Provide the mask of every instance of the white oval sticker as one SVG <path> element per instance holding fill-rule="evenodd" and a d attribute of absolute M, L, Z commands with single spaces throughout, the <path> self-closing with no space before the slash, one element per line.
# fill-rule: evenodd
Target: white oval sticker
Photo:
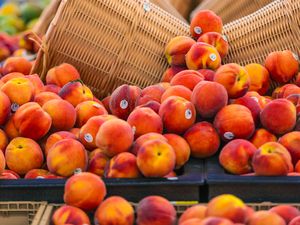
<path fill-rule="evenodd" d="M 222 35 L 223 40 L 227 42 L 228 42 L 228 39 L 226 35 Z"/>
<path fill-rule="evenodd" d="M 81 168 L 77 168 L 74 170 L 74 174 L 77 174 L 82 173 L 82 169 Z"/>
<path fill-rule="evenodd" d="M 234 135 L 232 132 L 225 132 L 224 134 L 224 138 L 228 139 L 226 140 L 230 140 L 234 139 L 235 136 Z"/>
<path fill-rule="evenodd" d="M 123 100 L 120 102 L 120 106 L 122 109 L 126 109 L 128 107 L 128 103 L 127 100 L 123 99 L 125 100 Z"/>
<path fill-rule="evenodd" d="M 213 61 L 215 61 L 217 58 L 216 54 L 213 53 L 209 55 L 209 58 Z"/>
<path fill-rule="evenodd" d="M 194 29 L 194 31 L 195 33 L 200 35 L 202 32 L 202 28 L 198 26 L 197 25 Z"/>
<path fill-rule="evenodd" d="M 295 53 L 293 53 L 293 57 L 298 61 L 299 61 L 299 56 Z"/>
<path fill-rule="evenodd" d="M 185 112 L 185 118 L 189 120 L 191 119 L 193 115 L 192 116 L 192 111 L 189 109 L 188 108 Z"/>
<path fill-rule="evenodd" d="M 252 96 L 251 98 L 257 102 L 259 102 L 259 99 L 256 97 Z"/>
<path fill-rule="evenodd" d="M 147 0 L 146 3 L 145 1 L 143 7 L 145 11 L 146 12 L 150 12 L 151 8 L 150 4 Z"/>
<path fill-rule="evenodd" d="M 88 133 L 84 135 L 84 140 L 89 143 L 93 142 L 93 136 L 90 134 Z"/>
<path fill-rule="evenodd" d="M 18 105 L 20 104 L 14 103 L 11 105 L 11 110 L 14 112 L 16 112 L 20 106 Z"/>

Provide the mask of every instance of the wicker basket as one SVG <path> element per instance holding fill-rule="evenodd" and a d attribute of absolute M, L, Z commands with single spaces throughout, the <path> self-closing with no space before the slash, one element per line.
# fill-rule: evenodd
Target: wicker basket
<path fill-rule="evenodd" d="M 208 9 L 209 9 L 213 11 L 222 18 L 224 24 L 228 23 L 242 17 L 250 14 L 258 10 L 273 1 L 271 0 L 237 0 L 239 1 L 233 0 L 204 0 L 191 14 L 191 18 L 193 18 L 196 13 L 201 10 Z"/>
<path fill-rule="evenodd" d="M 188 19 L 189 17 L 190 12 L 191 12 L 194 2 L 193 0 L 169 0 L 171 3 L 184 18 Z"/>
<path fill-rule="evenodd" d="M 171 15 L 155 5 L 144 0 L 87 0 L 83 1 L 71 0 L 63 0 L 54 19 L 49 28 L 42 49 L 39 53 L 37 60 L 32 72 L 39 74 L 43 79 L 50 68 L 64 62 L 70 63 L 79 69 L 82 79 L 92 90 L 97 97 L 103 97 L 110 93 L 118 86 L 125 83 L 143 87 L 160 81 L 161 76 L 168 66 L 163 54 L 166 43 L 175 36 L 180 35 L 189 35 L 189 27 L 186 23 Z"/>

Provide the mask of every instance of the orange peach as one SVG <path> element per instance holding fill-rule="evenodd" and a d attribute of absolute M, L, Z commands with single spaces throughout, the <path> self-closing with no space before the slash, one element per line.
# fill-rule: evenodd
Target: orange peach
<path fill-rule="evenodd" d="M 1 91 L 5 93 L 9 98 L 11 102 L 16 104 L 18 106 L 22 105 L 32 100 L 34 96 L 34 87 L 30 81 L 31 80 L 29 80 L 25 78 L 14 78 L 7 82 L 2 86 Z"/>
<path fill-rule="evenodd" d="M 20 135 L 19 133 L 18 130 L 15 125 L 14 120 L 15 115 L 13 114 L 9 119 L 5 125 L 4 130 L 10 140 L 11 139 L 21 136 Z"/>
<path fill-rule="evenodd" d="M 184 132 L 190 127 L 193 125 L 196 119 L 196 111 L 194 106 L 192 103 L 181 97 L 176 96 L 172 96 L 168 98 L 167 98 L 161 105 L 159 112 L 159 114 L 162 119 L 164 126 L 164 127 L 168 132 L 173 133 L 180 134 Z"/>
<path fill-rule="evenodd" d="M 296 79 L 295 84 L 300 87 L 300 72 L 299 72 L 296 77 Z"/>
<path fill-rule="evenodd" d="M 150 133 L 145 134 L 136 139 L 132 148 L 131 151 L 134 155 L 138 155 L 137 154 L 142 145 L 148 141 L 155 140 L 159 140 L 167 142 L 167 138 L 165 138 L 162 134 L 150 132 Z"/>
<path fill-rule="evenodd" d="M 102 98 L 102 103 L 105 108 L 109 114 L 111 114 L 110 107 L 109 109 L 109 104 L 111 96 L 109 96 L 105 97 L 103 100 Z"/>
<path fill-rule="evenodd" d="M 293 103 L 296 107 L 297 118 L 300 114 L 300 94 L 292 94 L 290 95 L 286 98 L 286 99 Z"/>
<path fill-rule="evenodd" d="M 165 90 L 161 85 L 157 84 L 156 85 L 152 85 L 147 87 L 142 90 L 140 97 L 138 100 L 137 105 L 145 104 L 146 103 L 150 101 L 155 101 L 160 103 L 161 102 L 161 98 Z"/>
<path fill-rule="evenodd" d="M 241 66 L 240 65 L 233 63 L 229 63 L 231 64 L 226 64 L 222 66 L 217 70 L 215 75 L 214 77 L 214 81 L 223 85 L 226 89 L 228 93 L 229 98 L 238 98 L 244 96 L 248 90 L 250 86 L 250 78 L 247 71 Z"/>
<path fill-rule="evenodd" d="M 9 119 L 11 107 L 11 103 L 9 98 L 6 94 L 1 91 L 0 92 L 0 125 L 4 125 L 7 121 Z"/>
<path fill-rule="evenodd" d="M 270 73 L 272 79 L 280 83 L 286 83 L 292 79 L 297 73 L 299 68 L 299 64 L 295 56 L 291 51 L 287 50 L 283 51 L 278 51 L 270 53 L 267 57 L 265 61 L 265 66 Z"/>
<path fill-rule="evenodd" d="M 103 152 L 105 151 L 99 148 L 95 148 L 97 149 L 93 149 L 92 151 L 88 152 L 89 154 L 89 160 L 90 160 L 99 153 L 106 154 Z"/>
<path fill-rule="evenodd" d="M 15 114 L 13 120 L 14 125 L 17 131 L 20 135 L 21 136 L 37 140 L 45 136 L 50 129 L 52 121 L 52 120 L 49 114 L 44 111 L 40 106 L 40 105 L 34 102 L 30 102 L 23 105 L 19 108 L 18 109 Z"/>
<path fill-rule="evenodd" d="M 194 38 L 198 38 L 203 34 L 209 32 L 215 32 L 222 33 L 223 26 L 222 19 L 218 16 L 212 11 L 210 10 L 201 10 L 194 16 L 191 22 L 190 29 L 191 34 Z"/>
<path fill-rule="evenodd" d="M 293 220 L 292 219 L 288 225 L 300 225 L 300 216 L 295 217 Z"/>
<path fill-rule="evenodd" d="M 89 225 L 91 224 L 89 218 L 85 212 L 78 208 L 71 206 L 66 205 L 62 206 L 55 211 L 52 217 L 52 221 L 53 225 L 60 225 L 65 224 L 65 225 L 69 224 L 76 225 L 81 225 L 86 224 L 84 225 Z"/>
<path fill-rule="evenodd" d="M 191 100 L 192 102 L 195 106 L 198 113 L 202 118 L 213 118 L 217 113 L 219 111 L 225 106 L 227 105 L 228 101 L 228 97 L 226 89 L 220 84 L 219 84 L 215 82 L 206 81 L 202 81 L 197 85 L 193 91 Z M 210 94 L 213 93 L 215 94 Z"/>
<path fill-rule="evenodd" d="M 80 103 L 85 101 L 92 100 L 93 100 L 93 95 L 90 89 L 79 81 L 72 81 L 63 86 L 59 93 L 59 96 L 63 99 L 69 102 L 75 107 Z"/>
<path fill-rule="evenodd" d="M 106 187 L 104 183 L 101 178 L 94 174 L 88 172 L 79 173 L 74 175 L 68 179 L 65 185 L 64 192 L 64 202 L 67 204 L 87 211 L 96 209 L 103 200 L 106 195 Z"/>
<path fill-rule="evenodd" d="M 46 83 L 49 84 L 54 84 L 60 87 L 62 87 L 69 82 L 80 79 L 80 75 L 76 68 L 70 64 L 64 63 L 60 65 L 52 68 L 52 69 L 49 70 L 46 76 Z"/>
<path fill-rule="evenodd" d="M 255 91 L 259 93 L 260 95 L 264 95 L 268 91 L 270 84 L 270 76 L 268 70 L 263 66 L 262 65 L 253 63 L 254 64 L 249 64 L 245 66 L 245 70 L 247 71 L 250 78 L 250 84 L 249 91 Z"/>
<path fill-rule="evenodd" d="M 46 85 L 43 87 L 43 91 L 48 92 L 52 92 L 56 94 L 60 94 L 59 93 L 61 89 L 61 88 L 55 85 Z"/>
<path fill-rule="evenodd" d="M 208 202 L 206 215 L 209 217 L 220 217 L 225 218 L 230 220 L 234 223 L 245 223 L 247 218 L 247 207 L 242 200 L 232 195 L 228 194 L 224 194 L 213 198 L 209 203 Z"/>
<path fill-rule="evenodd" d="M 291 95 L 300 94 L 300 87 L 296 86 L 298 85 L 292 84 L 287 84 L 281 87 L 281 93 L 280 91 L 279 95 L 282 95 L 277 97 L 287 98 Z"/>
<path fill-rule="evenodd" d="M 273 212 L 267 211 L 258 211 L 260 212 L 255 212 L 249 219 L 247 223 L 249 225 L 265 225 L 269 224 L 276 225 L 286 225 L 285 221 L 280 216 Z"/>
<path fill-rule="evenodd" d="M 276 136 L 265 129 L 263 128 L 261 128 L 256 130 L 250 140 L 251 143 L 258 148 L 262 145 L 268 142 L 275 142 L 277 141 L 277 137 Z"/>
<path fill-rule="evenodd" d="M 173 171 L 170 172 L 170 173 L 163 177 L 166 178 L 172 178 L 177 177 L 177 174 Z"/>
<path fill-rule="evenodd" d="M 11 179 L 20 179 L 20 176 L 18 174 L 13 171 L 9 170 L 4 170 L 0 175 L 0 179 L 6 179 L 4 180 Z"/>
<path fill-rule="evenodd" d="M 134 133 L 130 125 L 125 121 L 118 119 L 113 119 L 105 122 L 101 125 L 98 132 L 96 136 L 96 146 L 104 150 L 106 154 L 110 157 L 117 155 L 119 153 L 128 151 L 131 146 L 132 146 L 134 138 Z"/>
<path fill-rule="evenodd" d="M 108 113 L 104 107 L 100 104 L 94 101 L 84 101 L 76 106 L 75 111 L 76 109 L 76 123 L 77 127 L 82 127 L 91 117 L 95 116 L 104 115 L 108 114 Z"/>
<path fill-rule="evenodd" d="M 219 53 L 221 58 L 225 58 L 228 53 L 229 47 L 228 43 L 226 38 L 219 33 L 217 32 L 207 32 L 199 37 L 197 41 L 198 42 L 203 42 L 211 45 L 215 47 Z"/>
<path fill-rule="evenodd" d="M 168 82 L 161 82 L 157 84 L 160 86 L 165 90 L 166 90 L 171 87 L 170 83 Z"/>
<path fill-rule="evenodd" d="M 169 64 L 171 65 L 180 66 L 185 66 L 186 62 L 185 60 L 185 56 L 190 49 L 196 42 L 192 38 L 185 36 L 177 36 L 169 41 L 169 42 L 166 46 L 165 51 L 165 55 Z"/>
<path fill-rule="evenodd" d="M 295 218 L 295 217 L 300 216 L 300 211 L 296 208 L 290 205 L 279 205 L 270 209 L 269 211 L 273 212 L 277 214 L 283 218 L 285 220 L 286 224 L 290 224 L 288 223 Z"/>
<path fill-rule="evenodd" d="M 166 70 L 162 77 L 162 82 L 170 82 L 171 80 L 175 75 L 183 70 L 187 69 L 186 68 L 177 66 L 172 66 Z"/>
<path fill-rule="evenodd" d="M 76 169 L 81 169 L 83 172 L 87 168 L 88 160 L 87 152 L 86 151 L 81 143 L 73 139 L 63 139 L 52 146 L 49 150 L 47 157 L 47 165 L 50 172 L 60 176 L 67 177 L 72 175 Z"/>
<path fill-rule="evenodd" d="M 162 133 L 163 129 L 163 125 L 161 117 L 151 109 L 149 108 L 139 108 L 132 111 L 127 120 L 128 124 L 133 128 L 134 132 L 135 138 L 137 138 L 142 135 L 152 132 L 158 133 Z"/>
<path fill-rule="evenodd" d="M 200 73 L 196 71 L 192 70 L 184 70 L 180 72 L 173 77 L 170 83 L 173 86 L 178 85 L 182 85 L 188 88 L 192 91 L 193 91 L 194 87 L 200 82 L 204 80 L 204 76 Z"/>
<path fill-rule="evenodd" d="M 300 173 L 300 161 L 298 161 L 295 166 L 295 172 Z"/>
<path fill-rule="evenodd" d="M 237 139 L 230 142 L 226 145 L 223 148 L 220 153 L 219 157 L 219 161 L 225 170 L 233 174 L 238 174 L 238 175 L 252 172 L 252 163 L 251 165 L 252 158 L 257 149 L 252 143 L 246 140 L 241 139 Z"/>
<path fill-rule="evenodd" d="M 164 102 L 168 97 L 173 96 L 178 96 L 183 98 L 189 101 L 191 101 L 191 99 L 192 91 L 186 87 L 182 85 L 176 85 L 171 87 L 165 91 L 161 98 L 161 102 Z"/>
<path fill-rule="evenodd" d="M 178 224 L 180 225 L 187 221 L 191 219 L 198 219 L 203 220 L 206 216 L 207 207 L 203 205 L 195 205 L 185 210 L 185 211 L 180 217 Z"/>
<path fill-rule="evenodd" d="M 180 136 L 175 134 L 164 134 L 164 136 L 167 140 L 168 144 L 172 146 L 175 152 L 176 158 L 176 164 L 175 168 L 178 169 L 180 168 L 189 160 L 191 152 L 190 147 L 186 140 Z"/>
<path fill-rule="evenodd" d="M 221 58 L 216 48 L 208 44 L 201 42 L 196 42 L 198 43 L 194 44 L 186 55 L 186 62 L 188 69 L 192 70 L 209 69 L 214 70 L 218 69 L 221 65 Z"/>
<path fill-rule="evenodd" d="M 291 156 L 287 149 L 282 145 L 276 142 L 268 142 L 261 146 L 254 154 L 252 161 L 252 166 L 254 171 L 256 175 L 261 176 L 280 176 L 287 175 L 288 173 L 293 171 L 293 167 L 291 159 Z"/>
<path fill-rule="evenodd" d="M 17 72 L 13 72 L 8 74 L 7 74 L 1 78 L 1 80 L 4 84 L 10 80 L 16 78 L 25 78 L 25 75 L 21 73 Z"/>
<path fill-rule="evenodd" d="M 30 80 L 34 87 L 34 95 L 35 95 L 43 91 L 44 85 L 42 81 L 38 75 L 36 74 L 31 74 L 33 75 L 29 75 L 25 77 Z"/>
<path fill-rule="evenodd" d="M 5 156 L 7 165 L 9 169 L 21 175 L 25 174 L 32 169 L 36 169 L 41 168 L 44 158 L 43 153 L 40 147 L 34 140 L 27 138 L 18 137 L 18 138 L 13 139 L 8 145 L 5 152 Z"/>
<path fill-rule="evenodd" d="M 208 69 L 201 69 L 197 71 L 199 72 L 203 75 L 205 80 L 208 81 L 212 81 L 214 80 L 215 72 L 215 71 Z"/>
<path fill-rule="evenodd" d="M 300 159 L 300 133 L 299 131 L 295 131 L 286 134 L 279 138 L 278 142 L 284 146 L 289 152 L 291 155 L 293 164 L 295 165 Z"/>
<path fill-rule="evenodd" d="M 53 100 L 61 100 L 60 96 L 52 92 L 43 92 L 36 94 L 34 98 L 34 102 L 37 102 L 41 107 L 47 102 Z"/>
<path fill-rule="evenodd" d="M 32 66 L 31 62 L 30 62 L 26 59 L 22 57 L 11 57 L 7 59 L 3 65 L 3 74 L 5 75 L 9 73 L 15 72 L 19 72 L 25 75 L 29 75 L 31 70 Z"/>
<path fill-rule="evenodd" d="M 205 219 L 198 224 L 201 225 L 212 225 L 210 224 L 219 225 L 234 225 L 234 223 L 229 220 L 224 218 L 214 217 L 209 217 Z"/>
<path fill-rule="evenodd" d="M 159 112 L 160 106 L 161 104 L 159 102 L 151 100 L 152 101 L 149 101 L 146 103 L 138 106 L 134 109 L 143 108 L 149 108 L 153 110 L 154 112 L 158 114 Z"/>
<path fill-rule="evenodd" d="M 148 141 L 142 145 L 138 151 L 137 156 L 137 164 L 142 174 L 146 177 L 163 177 L 173 171 L 175 167 L 176 163 L 176 157 L 175 152 L 171 145 L 170 145 L 164 141 L 158 140 L 154 140 L 152 141 Z"/>
<path fill-rule="evenodd" d="M 52 133 L 47 139 L 45 146 L 45 155 L 47 156 L 50 149 L 55 144 L 60 141 L 64 139 L 76 139 L 76 137 L 73 133 L 65 131 L 59 131 L 61 132 Z"/>
<path fill-rule="evenodd" d="M 265 128 L 271 132 L 278 135 L 288 133 L 286 132 L 292 131 L 296 124 L 296 107 L 289 101 L 285 99 L 275 99 L 266 105 L 266 106 L 262 111 L 260 115 L 260 119 L 263 126 Z"/>
<path fill-rule="evenodd" d="M 5 152 L 5 150 L 8 144 L 8 138 L 5 132 L 1 129 L 0 130 L 0 149 L 4 154 Z"/>
<path fill-rule="evenodd" d="M 95 213 L 94 219 L 96 224 L 107 225 L 115 224 L 126 225 L 133 225 L 135 216 L 134 215 L 134 210 L 132 206 L 128 201 L 121 197 L 116 196 L 112 196 L 103 201 L 98 208 Z"/>
<path fill-rule="evenodd" d="M 145 198 L 140 201 L 137 207 L 137 224 L 142 225 L 174 225 L 176 221 L 176 211 L 173 205 L 166 199 L 162 197 L 156 196 L 150 196 Z"/>
<path fill-rule="evenodd" d="M 193 157 L 200 158 L 204 158 L 209 157 L 213 155 L 218 151 L 220 144 L 220 138 L 217 132 L 210 122 L 201 122 L 194 125 L 189 129 L 188 129 L 184 135 L 184 137 L 190 146 L 191 150 L 191 154 Z"/>
<path fill-rule="evenodd" d="M 250 111 L 247 107 L 241 105 L 235 104 L 234 104 L 223 107 L 217 114 L 214 121 L 214 126 L 224 141 L 229 141 L 233 139 L 249 139 L 255 131 L 255 126 L 254 121 L 252 115 Z"/>
<path fill-rule="evenodd" d="M 122 119 L 126 120 L 129 115 L 133 110 L 137 104 L 138 100 L 140 97 L 141 93 L 141 89 L 135 86 L 123 85 L 119 87 L 112 93 L 110 100 L 109 106 L 112 113 L 114 115 Z"/>
<path fill-rule="evenodd" d="M 201 219 L 193 218 L 195 219 L 191 219 L 184 221 L 185 222 L 178 224 L 181 225 L 200 225 L 203 220 Z"/>
<path fill-rule="evenodd" d="M 261 109 L 264 109 L 267 104 L 272 101 L 272 100 L 273 99 L 268 96 L 262 96 L 260 95 L 256 92 L 252 91 L 248 91 L 244 96 L 245 97 L 249 97 L 253 99 L 257 102 L 258 102 L 259 105 Z"/>
<path fill-rule="evenodd" d="M 95 151 L 91 152 L 94 153 L 92 157 L 90 154 L 90 158 L 88 167 L 87 171 L 97 175 L 101 177 L 104 177 L 105 169 L 109 160 L 109 159 L 106 155 L 101 152 L 93 152 Z"/>
<path fill-rule="evenodd" d="M 25 174 L 24 179 L 42 179 L 46 177 L 46 176 L 50 174 L 49 171 L 42 169 L 33 169 L 29 171 Z"/>
<path fill-rule="evenodd" d="M 6 163 L 5 157 L 3 151 L 0 151 L 0 174 L 2 174 L 3 173 L 5 169 Z"/>
<path fill-rule="evenodd" d="M 78 128 L 73 128 L 68 131 L 75 135 L 76 139 L 79 139 L 80 129 Z"/>
<path fill-rule="evenodd" d="M 138 168 L 137 165 L 137 160 L 136 156 L 131 153 L 127 152 L 123 152 L 113 157 L 110 161 L 107 168 L 106 175 L 107 178 L 136 178 L 140 177 L 140 173 Z"/>

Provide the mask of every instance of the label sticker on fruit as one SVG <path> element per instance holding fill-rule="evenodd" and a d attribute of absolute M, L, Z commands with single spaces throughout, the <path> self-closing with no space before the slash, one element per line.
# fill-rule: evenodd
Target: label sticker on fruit
<path fill-rule="evenodd" d="M 146 0 L 144 3 L 143 7 L 145 12 L 150 12 L 151 8 L 149 0 Z"/>
<path fill-rule="evenodd" d="M 189 120 L 192 118 L 192 111 L 189 109 L 188 108 L 185 112 L 185 118 Z"/>
<path fill-rule="evenodd" d="M 11 110 L 14 112 L 16 112 L 20 106 L 16 103 L 13 103 L 11 106 Z"/>
<path fill-rule="evenodd" d="M 36 179 L 46 179 L 42 176 L 37 176 Z"/>
<path fill-rule="evenodd" d="M 228 39 L 226 35 L 222 35 L 222 37 L 227 43 L 228 41 Z"/>
<path fill-rule="evenodd" d="M 213 53 L 209 55 L 209 58 L 213 61 L 215 61 L 217 58 L 216 54 Z"/>
<path fill-rule="evenodd" d="M 295 53 L 293 53 L 293 57 L 298 61 L 299 61 L 299 56 Z"/>
<path fill-rule="evenodd" d="M 128 106 L 128 102 L 126 100 L 122 100 L 120 103 L 120 107 L 123 109 L 126 109 Z"/>
<path fill-rule="evenodd" d="M 101 109 L 101 105 L 97 103 L 93 104 L 93 106 L 99 109 L 100 107 Z"/>
<path fill-rule="evenodd" d="M 84 137 L 85 141 L 89 143 L 93 142 L 93 136 L 90 134 L 88 133 L 84 135 Z"/>
<path fill-rule="evenodd" d="M 234 135 L 232 132 L 225 132 L 224 134 L 224 138 L 228 139 L 226 140 L 230 140 L 234 139 L 235 136 Z"/>
<path fill-rule="evenodd" d="M 202 32 L 202 28 L 198 26 L 197 25 L 194 29 L 194 32 L 197 34 L 201 34 Z"/>
<path fill-rule="evenodd" d="M 257 102 L 259 102 L 259 99 L 256 97 L 252 96 L 251 98 Z"/>
<path fill-rule="evenodd" d="M 81 168 L 77 168 L 74 170 L 74 174 L 77 174 L 82 173 L 82 169 Z"/>

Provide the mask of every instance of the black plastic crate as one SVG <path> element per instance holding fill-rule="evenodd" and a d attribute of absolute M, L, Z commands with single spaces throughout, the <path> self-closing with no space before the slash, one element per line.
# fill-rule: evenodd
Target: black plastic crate
<path fill-rule="evenodd" d="M 128 200 L 134 202 L 138 202 L 143 198 L 150 195 L 160 195 L 165 197 L 171 201 L 202 201 L 206 199 L 206 190 L 204 184 L 205 183 L 204 176 L 204 162 L 201 160 L 192 159 L 185 165 L 183 173 L 175 179 L 173 178 L 169 179 L 165 178 L 154 179 L 148 179 L 144 178 L 138 179 L 104 179 L 107 187 L 108 196 L 117 195 L 122 196 Z M 63 179 L 48 180 L 44 179 L 40 179 L 30 180 L 21 179 L 17 180 L 0 180 L 0 201 L 46 201 L 50 203 L 62 203 L 63 201 L 64 185 L 66 181 Z"/>
<path fill-rule="evenodd" d="M 221 194 L 232 194 L 237 196 L 249 203 L 254 202 L 265 202 L 267 201 L 279 203 L 295 203 L 300 202 L 300 196 L 298 193 L 300 189 L 300 177 L 285 176 L 271 177 L 247 176 L 241 176 L 228 174 L 221 166 L 218 161 L 218 157 L 214 157 L 205 161 L 205 168 L 207 175 L 206 180 L 208 187 L 208 199 L 210 199 Z"/>

